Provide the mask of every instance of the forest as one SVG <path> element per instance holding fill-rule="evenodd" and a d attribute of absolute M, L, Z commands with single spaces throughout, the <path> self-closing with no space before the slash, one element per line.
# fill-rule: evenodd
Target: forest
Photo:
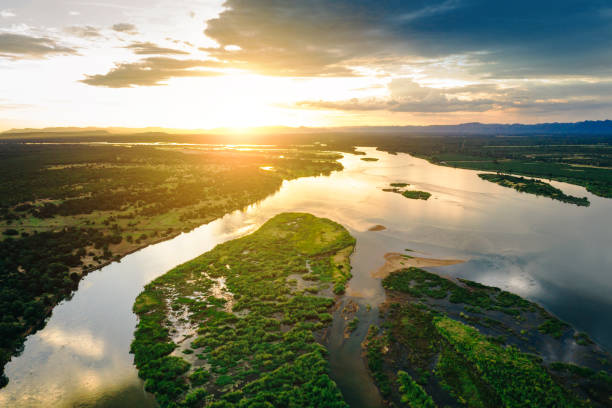
<path fill-rule="evenodd" d="M 337 161 L 339 155 L 293 149 L 285 151 L 189 150 L 130 145 L 126 146 L 70 144 L 31 144 L 12 142 L 0 144 L 0 242 L 0 307 L 3 311 L 0 323 L 0 372 L 14 353 L 20 353 L 26 336 L 42 327 L 56 304 L 71 295 L 84 275 L 137 249 L 158 241 L 166 239 L 256 202 L 277 191 L 284 179 L 324 174 L 343 169 Z M 0 387 L 9 380 L 0 374 Z M 274 171 L 260 170 L 264 166 L 273 167 Z"/>

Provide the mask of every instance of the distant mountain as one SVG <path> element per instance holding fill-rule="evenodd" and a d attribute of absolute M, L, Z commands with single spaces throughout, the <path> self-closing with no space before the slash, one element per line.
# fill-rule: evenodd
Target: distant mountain
<path fill-rule="evenodd" d="M 477 122 L 452 125 L 407 126 L 378 126 L 310 128 L 305 126 L 299 128 L 279 126 L 259 127 L 246 130 L 249 134 L 260 135 L 335 133 L 374 133 L 416 135 L 549 135 L 612 135 L 612 119 L 601 121 L 586 121 L 571 123 L 512 124 L 486 124 Z M 239 129 L 226 128 L 206 129 L 174 129 L 154 127 L 140 128 L 133 128 L 111 127 L 106 128 L 84 127 L 55 127 L 40 129 L 13 129 L 0 133 L 0 139 L 23 138 L 53 136 L 91 136 L 114 135 L 168 134 L 185 135 L 203 135 L 240 134 L 244 132 Z"/>
<path fill-rule="evenodd" d="M 430 134 L 453 135 L 529 135 L 535 134 L 546 135 L 579 134 L 589 135 L 600 134 L 612 135 L 612 120 L 606 120 L 602 121 L 586 121 L 571 123 L 560 123 L 556 122 L 552 123 L 530 124 L 485 124 L 476 122 L 452 125 L 408 126 L 386 127 L 365 127 L 343 128 L 349 131 L 358 132 L 405 133 L 406 134 Z"/>

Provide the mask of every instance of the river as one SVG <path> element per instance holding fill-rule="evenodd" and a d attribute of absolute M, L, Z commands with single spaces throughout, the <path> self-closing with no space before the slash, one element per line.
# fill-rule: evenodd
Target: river
<path fill-rule="evenodd" d="M 284 182 L 280 191 L 258 203 L 167 241 L 147 247 L 90 274 L 82 280 L 74 296 L 56 307 L 45 328 L 27 339 L 23 353 L 5 366 L 10 385 L 0 391 L 0 407 L 152 407 L 157 406 L 138 378 L 129 349 L 137 320 L 131 310 L 134 300 L 146 283 L 177 265 L 187 261 L 223 242 L 253 231 L 275 214 L 285 211 L 303 211 L 332 219 L 344 225 L 357 240 L 356 250 L 351 259 L 354 274 L 343 302 L 354 301 L 359 305 L 360 325 L 348 340 L 343 337 L 344 321 L 337 312 L 328 338 L 331 372 L 351 407 L 372 408 L 380 405 L 380 399 L 359 356 L 361 343 L 370 323 L 377 322 L 377 305 L 385 299 L 380 281 L 371 277 L 370 272 L 383 264 L 384 253 L 409 249 L 424 257 L 466 259 L 467 263 L 440 268 L 445 273 L 500 287 L 539 302 L 551 312 L 589 334 L 607 349 L 612 351 L 612 326 L 609 318 L 612 314 L 612 200 L 594 196 L 581 187 L 555 182 L 551 183 L 569 194 L 589 197 L 592 206 L 586 208 L 520 193 L 480 179 L 475 171 L 437 166 L 405 154 L 392 155 L 364 147 L 369 157 L 379 158 L 378 162 L 364 162 L 359 156 L 347 155 L 341 161 L 346 169 L 326 177 L 310 177 Z M 415 188 L 433 193 L 428 201 L 406 199 L 400 195 L 381 191 L 392 182 L 408 182 Z M 367 231 L 377 223 L 388 228 L 382 231 Z"/>

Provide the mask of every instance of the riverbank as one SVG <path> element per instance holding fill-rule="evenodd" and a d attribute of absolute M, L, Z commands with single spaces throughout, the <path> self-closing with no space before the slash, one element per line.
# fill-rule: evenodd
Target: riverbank
<path fill-rule="evenodd" d="M 421 268 L 426 267 L 435 267 L 455 265 L 466 262 L 465 260 L 447 259 L 438 259 L 418 257 L 400 253 L 393 252 L 384 254 L 385 264 L 376 270 L 371 272 L 371 277 L 383 279 L 391 273 L 400 269 L 411 267 L 417 267 Z"/>

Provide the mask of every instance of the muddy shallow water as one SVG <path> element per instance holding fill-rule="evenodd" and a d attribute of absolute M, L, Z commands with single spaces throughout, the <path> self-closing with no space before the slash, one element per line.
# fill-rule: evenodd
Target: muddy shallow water
<path fill-rule="evenodd" d="M 145 284 L 175 266 L 211 249 L 217 244 L 253 231 L 273 215 L 285 211 L 303 211 L 332 219 L 346 226 L 358 242 L 351 259 L 353 277 L 342 303 L 352 301 L 359 306 L 356 314 L 360 323 L 348 338 L 344 336 L 346 321 L 338 308 L 328 339 L 332 375 L 352 407 L 378 407 L 381 401 L 360 358 L 360 346 L 369 325 L 378 319 L 377 305 L 386 298 L 379 281 L 370 274 L 385 263 L 384 255 L 392 251 L 419 257 L 469 260 L 464 263 L 435 269 L 445 273 L 501 287 L 540 303 L 556 315 L 588 333 L 608 350 L 612 350 L 612 326 L 609 321 L 612 310 L 612 250 L 612 200 L 595 197 L 580 187 L 552 182 L 568 194 L 588 197 L 592 204 L 587 209 L 521 193 L 479 179 L 474 171 L 435 166 L 405 154 L 391 155 L 366 148 L 367 156 L 380 158 L 377 162 L 360 161 L 360 156 L 347 155 L 342 161 L 346 169 L 326 177 L 312 177 L 285 182 L 279 192 L 241 212 L 236 212 L 168 241 L 148 247 L 88 275 L 81 283 L 73 298 L 58 305 L 45 328 L 27 339 L 22 355 L 13 359 L 5 369 L 11 383 L 0 391 L 0 406 L 25 407 L 154 407 L 156 402 L 144 390 L 128 352 L 137 318 L 131 311 L 133 301 Z M 410 200 L 400 195 L 381 191 L 392 182 L 407 182 L 414 188 L 432 193 L 430 200 Z M 385 230 L 367 231 L 377 225 L 386 226 Z"/>

